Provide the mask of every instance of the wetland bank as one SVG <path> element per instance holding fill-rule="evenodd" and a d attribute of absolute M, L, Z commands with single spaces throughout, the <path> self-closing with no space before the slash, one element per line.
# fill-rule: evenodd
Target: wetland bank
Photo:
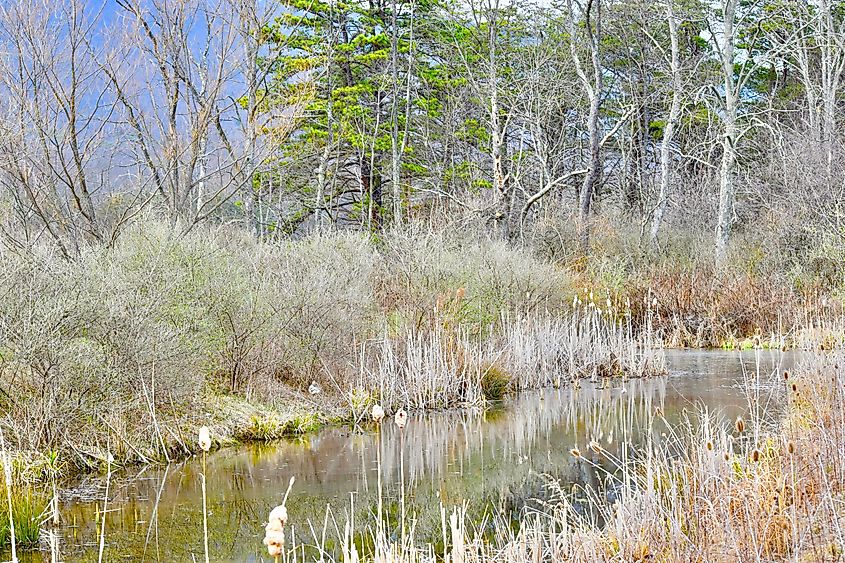
<path fill-rule="evenodd" d="M 845 80 L 845 11 L 832 0 L 540 0 L 360 0 L 317 2 L 298 0 L 1 0 L 0 10 L 0 550 L 11 560 L 453 561 L 841 561 L 845 547 L 845 357 L 845 140 L 842 111 Z"/>
<path fill-rule="evenodd" d="M 331 427 L 288 440 L 224 448 L 208 458 L 210 557 L 212 561 L 259 561 L 266 555 L 260 541 L 269 508 L 280 501 L 291 476 L 297 477 L 286 506 L 291 519 L 288 545 L 301 545 L 299 557 L 320 559 L 319 545 L 328 559 L 342 559 L 345 521 L 355 522 L 353 542 L 364 556 L 371 545 L 378 498 L 383 500 L 389 536 L 398 537 L 401 491 L 406 495 L 407 517 L 418 540 L 448 550 L 441 537 L 442 508 L 462 507 L 469 523 L 480 535 L 495 536 L 495 524 L 504 518 L 515 531 L 530 514 L 541 514 L 562 502 L 572 502 L 579 517 L 595 526 L 602 525 L 610 507 L 625 497 L 624 469 L 617 460 L 638 458 L 652 444 L 659 448 L 673 440 L 680 424 L 697 424 L 700 417 L 733 422 L 739 415 L 750 421 L 762 415 L 761 426 L 767 428 L 780 420 L 787 395 L 781 373 L 794 368 L 799 354 L 774 351 L 723 352 L 668 351 L 669 376 L 598 382 L 522 393 L 487 410 L 463 410 L 414 415 L 403 431 L 390 424 L 364 424 L 362 428 Z M 111 476 L 109 509 L 105 518 L 106 559 L 189 561 L 203 557 L 199 458 L 192 458 L 179 463 L 120 471 Z M 106 481 L 104 475 L 84 478 L 60 493 L 61 524 L 49 532 L 59 560 L 97 561 Z M 749 412 L 748 391 L 767 404 L 765 413 Z M 593 441 L 600 442 L 606 457 L 589 450 Z M 30 559 L 50 561 L 48 551 Z M 571 455 L 575 448 L 582 448 L 584 460 Z"/>
<path fill-rule="evenodd" d="M 166 226 L 152 221 L 125 234 L 112 246 L 67 262 L 46 251 L 25 259 L 8 253 L 4 268 L 4 449 L 18 556 L 38 560 L 189 560 L 205 557 L 203 526 L 208 526 L 209 560 L 266 560 L 261 531 L 271 508 L 282 501 L 290 477 L 286 559 L 468 560 L 733 560 L 825 557 L 838 551 L 842 374 L 840 309 L 834 298 L 792 292 L 786 305 L 756 321 L 724 300 L 786 291 L 775 276 L 762 281 L 736 272 L 701 302 L 713 311 L 700 314 L 683 276 L 673 284 L 631 277 L 621 285 L 607 284 L 600 274 L 554 263 L 503 242 L 418 231 L 373 241 L 354 233 L 311 236 L 297 241 L 256 243 L 239 231 L 221 227 L 172 238 Z M 662 347 L 694 336 L 699 344 L 719 342 L 725 351 L 676 351 Z M 209 426 L 214 446 L 203 474 L 197 432 Z M 411 412 L 405 431 L 396 430 L 392 417 L 401 408 Z M 390 415 L 377 429 L 370 420 L 375 403 Z M 198 487 L 207 478 L 205 523 Z"/>

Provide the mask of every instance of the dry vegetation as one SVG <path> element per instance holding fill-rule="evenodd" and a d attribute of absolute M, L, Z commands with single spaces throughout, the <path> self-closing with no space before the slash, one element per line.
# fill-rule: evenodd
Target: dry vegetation
<path fill-rule="evenodd" d="M 654 333 L 634 325 L 622 306 L 573 288 L 568 271 L 503 243 L 470 237 L 463 240 L 427 233 L 387 235 L 375 243 L 358 234 L 323 235 L 285 242 L 257 242 L 239 230 L 220 227 L 173 239 L 167 226 L 150 219 L 124 235 L 111 247 L 94 247 L 72 262 L 45 248 L 27 255 L 4 253 L 0 273 L 0 397 L 10 448 L 37 468 L 48 455 L 58 454 L 65 469 L 103 467 L 110 452 L 119 461 L 151 461 L 184 455 L 193 449 L 190 438 L 198 424 L 211 424 L 218 439 L 266 439 L 313 428 L 320 420 L 312 414 L 358 418 L 376 399 L 389 408 L 440 408 L 479 403 L 522 389 L 561 384 L 578 377 L 650 375 L 664 370 Z M 318 397 L 305 393 L 313 380 L 323 391 Z"/>

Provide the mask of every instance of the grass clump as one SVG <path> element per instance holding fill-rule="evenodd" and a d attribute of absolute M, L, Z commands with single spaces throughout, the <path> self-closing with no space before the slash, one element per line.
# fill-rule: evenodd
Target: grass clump
<path fill-rule="evenodd" d="M 39 546 L 39 539 L 47 505 L 45 501 L 31 491 L 22 492 L 13 490 L 12 497 L 12 519 L 14 523 L 15 540 L 18 548 L 26 550 L 36 550 Z M 8 509 L 3 501 L 4 510 L 0 511 L 0 549 L 11 545 L 11 533 Z"/>
<path fill-rule="evenodd" d="M 504 399 L 511 389 L 511 377 L 507 370 L 497 363 L 490 363 L 482 368 L 482 373 L 480 385 L 482 393 L 485 399 L 496 401 Z"/>
<path fill-rule="evenodd" d="M 249 442 L 263 442 L 277 440 L 285 437 L 298 436 L 319 430 L 321 423 L 319 416 L 315 413 L 304 413 L 294 414 L 284 421 L 275 413 L 269 414 L 256 414 L 250 417 L 249 424 L 238 430 L 236 435 L 236 439 Z"/>

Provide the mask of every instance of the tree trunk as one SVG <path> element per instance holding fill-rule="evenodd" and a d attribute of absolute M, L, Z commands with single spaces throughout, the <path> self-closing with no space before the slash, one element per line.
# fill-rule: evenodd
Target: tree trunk
<path fill-rule="evenodd" d="M 667 0 L 667 16 L 670 34 L 671 54 L 671 59 L 670 63 L 672 76 L 672 100 L 666 125 L 664 129 L 660 152 L 660 182 L 658 198 L 653 217 L 650 234 L 650 244 L 654 249 L 657 245 L 658 236 L 668 203 L 668 196 L 671 173 L 671 146 L 680 112 L 681 94 L 680 55 L 678 37 L 678 26 L 674 16 L 673 4 L 674 0 Z"/>
<path fill-rule="evenodd" d="M 727 103 L 724 127 L 723 152 L 720 169 L 720 187 L 715 246 L 715 259 L 717 268 L 722 269 L 727 261 L 727 255 L 734 213 L 735 191 L 736 143 L 736 109 L 735 104 Z M 733 98 L 729 93 L 728 98 Z"/>
<path fill-rule="evenodd" d="M 597 90 L 590 101 L 590 110 L 588 118 L 589 148 L 590 152 L 589 157 L 588 171 L 581 186 L 579 197 L 579 238 L 582 250 L 586 256 L 590 253 L 591 215 L 593 195 L 601 173 L 601 154 L 599 122 L 600 99 Z"/>
<path fill-rule="evenodd" d="M 736 0 L 724 0 L 722 8 L 723 16 L 723 38 L 724 44 L 719 51 L 724 84 L 723 147 L 720 171 L 719 205 L 715 238 L 715 261 L 717 269 L 723 269 L 726 264 L 734 213 L 737 128 L 738 107 L 742 82 L 737 83 L 734 77 L 735 19 L 737 8 Z"/>

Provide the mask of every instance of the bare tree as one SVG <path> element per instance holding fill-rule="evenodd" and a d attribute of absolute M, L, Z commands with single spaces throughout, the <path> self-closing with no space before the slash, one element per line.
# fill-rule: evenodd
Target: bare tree
<path fill-rule="evenodd" d="M 737 74 L 735 66 L 737 62 L 736 45 L 739 19 L 738 0 L 720 0 L 719 22 L 709 22 L 711 42 L 718 58 L 722 81 L 721 92 L 716 92 L 722 103 L 720 110 L 722 126 L 722 150 L 719 179 L 719 199 L 715 239 L 715 259 L 718 267 L 722 267 L 726 261 L 732 226 L 734 221 L 734 209 L 736 194 L 737 145 L 740 138 L 739 109 L 742 93 L 747 82 L 751 78 L 754 65 L 752 53 L 746 52 Z M 719 23 L 717 28 L 712 23 Z"/>
<path fill-rule="evenodd" d="M 670 107 L 663 132 L 660 149 L 660 177 L 658 197 L 654 210 L 650 232 L 650 241 L 652 246 L 656 246 L 658 235 L 668 202 L 668 198 L 671 176 L 671 147 L 674 140 L 675 130 L 680 115 L 682 88 L 680 61 L 680 51 L 678 33 L 678 25 L 673 4 L 675 0 L 666 0 L 666 18 L 668 25 L 670 44 L 670 50 L 668 54 L 662 49 L 664 58 L 668 58 L 671 80 L 671 100 Z M 659 42 L 654 42 L 659 46 Z"/>
<path fill-rule="evenodd" d="M 101 59 L 100 66 L 116 95 L 125 122 L 132 134 L 134 164 L 142 177 L 147 178 L 163 203 L 173 226 L 184 231 L 215 214 L 231 199 L 240 196 L 246 222 L 257 235 L 261 218 L 256 205 L 254 182 L 257 173 L 264 165 L 272 143 L 290 133 L 298 116 L 298 108 L 278 107 L 267 99 L 267 70 L 258 69 L 258 53 L 261 43 L 261 27 L 268 15 L 249 2 L 220 0 L 214 3 L 196 1 L 139 3 L 134 0 L 118 0 L 126 15 L 127 31 L 110 55 Z M 267 142 L 259 146 L 260 131 Z"/>
<path fill-rule="evenodd" d="M 20 0 L 8 4 L 0 10 L 0 37 L 7 50 L 0 73 L 0 85 L 4 101 L 0 147 L 0 182 L 12 196 L 18 208 L 17 213 L 27 224 L 23 231 L 25 238 L 37 238 L 38 234 L 29 232 L 35 219 L 38 231 L 48 234 L 67 258 L 76 255 L 85 241 L 104 242 L 109 226 L 101 217 L 97 199 L 107 196 L 106 185 L 110 181 L 111 153 L 117 149 L 111 139 L 113 133 L 110 121 L 113 110 L 107 86 L 98 72 L 87 42 L 98 15 L 87 13 L 85 3 L 79 0 L 57 3 L 34 0 Z"/>
<path fill-rule="evenodd" d="M 602 136 L 599 120 L 603 94 L 603 71 L 601 62 L 602 12 L 602 0 L 587 0 L 585 6 L 577 0 L 567 0 L 567 21 L 570 37 L 570 52 L 577 74 L 588 100 L 589 108 L 587 119 L 588 151 L 587 172 L 583 180 L 579 194 L 579 237 L 582 250 L 586 255 L 590 252 L 590 220 L 594 193 L 602 172 L 601 140 Z M 590 66 L 588 75 L 578 50 L 575 5 L 583 16 L 587 47 L 589 51 Z"/>

